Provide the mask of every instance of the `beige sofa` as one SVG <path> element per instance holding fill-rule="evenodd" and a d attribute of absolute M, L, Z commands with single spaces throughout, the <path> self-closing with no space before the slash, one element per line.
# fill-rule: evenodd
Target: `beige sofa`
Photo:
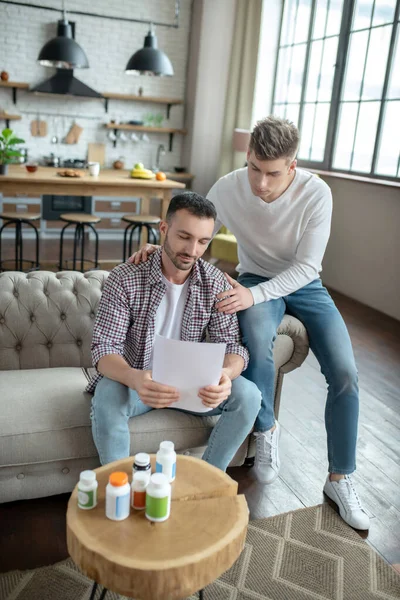
<path fill-rule="evenodd" d="M 92 370 L 90 348 L 93 324 L 102 288 L 108 272 L 92 271 L 84 274 L 72 271 L 56 273 L 40 271 L 27 274 L 19 272 L 5 272 L 0 274 L 0 502 L 47 496 L 71 491 L 78 480 L 80 471 L 99 466 L 99 459 L 92 439 L 90 417 L 91 396 L 83 391 Z M 156 452 L 161 439 L 173 440 L 178 451 L 199 455 L 206 444 L 216 417 L 196 417 L 172 410 L 156 410 L 130 420 L 131 440 L 131 454 L 139 451 Z M 275 346 L 276 376 L 276 411 L 278 413 L 283 375 L 301 365 L 308 352 L 308 341 L 304 327 L 297 319 L 284 316 Z M 238 452 L 232 464 L 238 465 L 254 453 L 250 435 Z"/>

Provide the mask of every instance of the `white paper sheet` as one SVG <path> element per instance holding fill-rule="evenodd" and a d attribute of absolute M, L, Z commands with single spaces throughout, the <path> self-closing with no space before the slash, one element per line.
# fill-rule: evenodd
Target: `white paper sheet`
<path fill-rule="evenodd" d="M 174 408 L 199 412 L 206 412 L 211 410 L 203 405 L 201 400 L 198 396 L 199 389 L 208 385 L 218 385 L 220 378 L 224 360 L 226 343 L 204 343 L 190 342 L 171 339 L 156 335 L 154 340 L 152 379 L 157 382 L 175 387 L 180 391 L 180 400 L 173 404 Z"/>

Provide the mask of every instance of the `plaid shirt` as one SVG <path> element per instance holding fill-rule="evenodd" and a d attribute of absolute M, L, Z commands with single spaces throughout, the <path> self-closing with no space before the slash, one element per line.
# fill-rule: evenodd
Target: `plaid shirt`
<path fill-rule="evenodd" d="M 144 370 L 149 368 L 155 332 L 155 319 L 157 310 L 166 291 L 166 286 L 162 279 L 161 258 L 162 249 L 158 249 L 147 261 L 137 265 L 125 263 L 113 269 L 105 284 L 94 326 L 92 344 L 92 358 L 95 368 L 101 357 L 112 354 L 121 355 L 131 367 Z M 244 370 L 247 366 L 249 357 L 247 349 L 241 344 L 240 331 L 236 314 L 226 315 L 216 310 L 216 295 L 230 287 L 222 272 L 210 264 L 200 259 L 194 265 L 191 272 L 187 298 L 182 320 L 181 339 L 185 341 L 200 342 L 205 340 L 207 331 L 211 342 L 216 343 L 226 343 L 226 354 L 239 354 L 244 360 Z M 102 375 L 98 372 L 85 389 L 89 392 L 93 392 Z"/>

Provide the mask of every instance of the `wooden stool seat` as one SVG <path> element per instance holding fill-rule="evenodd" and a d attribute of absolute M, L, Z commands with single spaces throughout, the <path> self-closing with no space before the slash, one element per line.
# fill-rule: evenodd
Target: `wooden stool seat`
<path fill-rule="evenodd" d="M 82 213 L 65 213 L 61 214 L 59 218 L 63 221 L 70 223 L 81 224 L 96 224 L 100 222 L 101 218 L 90 214 Z"/>
<path fill-rule="evenodd" d="M 160 223 L 161 219 L 160 217 L 152 215 L 124 215 L 122 218 L 123 221 L 130 223 L 134 223 L 153 224 L 155 225 Z"/>
<path fill-rule="evenodd" d="M 17 212 L 4 212 L 0 213 L 0 218 L 6 220 L 31 221 L 35 221 L 40 219 L 41 217 L 40 213 Z"/>

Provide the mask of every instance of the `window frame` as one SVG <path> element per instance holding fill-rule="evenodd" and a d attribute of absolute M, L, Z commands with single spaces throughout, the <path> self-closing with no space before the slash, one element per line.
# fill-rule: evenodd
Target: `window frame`
<path fill-rule="evenodd" d="M 380 100 L 379 114 L 370 172 L 341 169 L 333 167 L 333 160 L 340 113 L 340 105 L 346 72 L 346 60 L 348 55 L 352 22 L 357 0 L 344 0 L 341 21 L 332 90 L 323 160 L 319 161 L 298 158 L 298 166 L 322 171 L 356 176 L 368 179 L 381 180 L 400 182 L 400 151 L 399 154 L 397 171 L 399 176 L 382 175 L 375 172 L 383 129 L 385 107 L 388 101 L 384 99 L 387 94 L 395 51 L 396 36 L 399 36 L 398 43 L 400 43 L 400 0 L 396 0 L 396 5 L 393 17 L 393 23 L 384 78 Z M 300 101 L 298 126 L 301 136 L 301 129 L 303 120 L 307 79 L 309 71 L 312 41 L 312 33 L 318 0 L 312 0 L 307 39 L 307 43 Z M 279 54 L 281 48 L 288 44 L 281 44 L 283 29 L 283 21 L 285 5 L 288 0 L 283 0 L 281 8 L 278 45 L 276 54 L 272 94 L 272 109 L 275 103 L 275 98 L 278 72 Z M 373 4 L 371 14 L 374 14 L 376 0 L 373 0 Z M 364 80 L 364 74 L 360 86 L 364 86 Z M 371 26 L 363 30 L 371 31 Z"/>

